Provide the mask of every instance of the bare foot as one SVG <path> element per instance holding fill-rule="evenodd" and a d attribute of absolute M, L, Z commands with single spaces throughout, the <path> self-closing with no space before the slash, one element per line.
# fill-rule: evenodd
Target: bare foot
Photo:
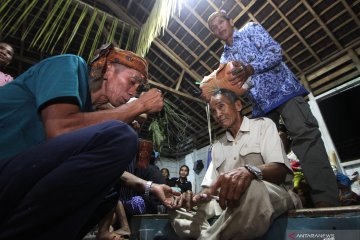
<path fill-rule="evenodd" d="M 123 227 L 121 228 L 114 231 L 114 232 L 120 235 L 125 236 L 130 236 L 131 232 L 130 234 L 130 229 L 127 227 Z"/>
<path fill-rule="evenodd" d="M 121 235 L 115 232 L 99 232 L 97 236 L 96 235 L 96 240 L 125 240 L 125 238 Z"/>

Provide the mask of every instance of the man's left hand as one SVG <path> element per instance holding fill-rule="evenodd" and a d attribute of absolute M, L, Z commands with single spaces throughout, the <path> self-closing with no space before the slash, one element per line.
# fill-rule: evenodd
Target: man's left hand
<path fill-rule="evenodd" d="M 230 74 L 230 72 L 233 76 L 234 77 L 230 80 L 229 80 L 232 85 L 237 85 L 240 89 L 242 86 L 249 77 L 254 74 L 254 70 L 251 65 L 246 65 L 241 62 L 237 61 L 233 61 L 235 62 L 232 62 L 234 68 L 229 72 L 226 74 Z"/>
<path fill-rule="evenodd" d="M 175 191 L 170 187 L 164 184 L 157 184 L 153 183 L 150 190 L 162 203 L 162 204 L 168 208 L 172 209 L 179 208 L 177 205 L 176 200 L 178 198 L 176 197 L 181 195 L 181 193 Z"/>
<path fill-rule="evenodd" d="M 241 167 L 222 174 L 220 176 L 215 183 L 211 187 L 209 192 L 213 195 L 218 195 L 218 189 L 220 189 L 219 196 L 219 203 L 222 209 L 225 209 L 226 207 L 233 208 L 239 206 L 240 199 L 249 186 L 251 182 L 255 177 L 252 173 L 250 173 L 245 167 Z"/>

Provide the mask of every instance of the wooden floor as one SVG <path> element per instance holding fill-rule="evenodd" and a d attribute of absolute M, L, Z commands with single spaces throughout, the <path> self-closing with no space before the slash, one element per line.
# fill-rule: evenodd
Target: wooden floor
<path fill-rule="evenodd" d="M 354 206 L 333 207 L 325 208 L 308 208 L 293 210 L 275 220 L 267 234 L 261 239 L 268 240 L 277 239 L 275 240 L 287 239 L 287 232 L 290 230 L 296 231 L 313 230 L 321 230 L 325 231 L 330 230 L 359 230 L 360 235 L 360 205 L 356 205 Z M 178 239 L 172 229 L 170 224 L 170 220 L 168 214 L 150 214 L 148 215 L 139 215 L 133 216 L 131 223 L 132 237 L 131 239 L 138 239 L 139 229 L 150 228 L 163 233 L 166 238 L 174 240 Z M 90 233 L 82 240 L 95 240 L 95 233 Z"/>
<path fill-rule="evenodd" d="M 320 217 L 333 216 L 337 216 L 348 213 L 352 213 L 360 215 L 360 205 L 356 205 L 352 206 L 344 206 L 338 207 L 318 208 L 307 208 L 294 210 L 290 210 L 287 215 L 289 217 Z"/>

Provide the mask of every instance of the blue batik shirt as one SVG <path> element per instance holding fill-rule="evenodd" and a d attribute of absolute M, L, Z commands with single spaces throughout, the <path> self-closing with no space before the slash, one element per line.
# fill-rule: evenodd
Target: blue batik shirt
<path fill-rule="evenodd" d="M 219 63 L 226 63 L 230 61 L 239 61 L 245 64 L 249 64 L 253 67 L 255 72 L 251 78 L 251 82 L 248 96 L 253 104 L 253 109 L 252 113 L 253 117 L 262 117 L 287 101 L 297 96 L 309 94 L 308 92 L 300 83 L 282 59 L 282 51 L 281 47 L 260 24 L 250 22 L 239 30 L 234 32 L 233 37 L 233 46 L 225 45 L 224 50 Z"/>

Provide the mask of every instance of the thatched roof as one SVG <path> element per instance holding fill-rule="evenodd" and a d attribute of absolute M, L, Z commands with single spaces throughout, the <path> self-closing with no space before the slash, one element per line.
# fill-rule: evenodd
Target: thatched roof
<path fill-rule="evenodd" d="M 179 139 L 172 137 L 171 142 L 172 148 L 164 147 L 163 154 L 167 156 L 181 156 L 194 150 L 209 144 L 208 126 L 205 108 L 205 104 L 192 95 L 199 87 L 194 83 L 199 81 L 217 67 L 223 48 L 222 43 L 214 38 L 208 28 L 206 22 L 209 15 L 216 10 L 223 9 L 235 20 L 235 25 L 239 28 L 249 21 L 259 22 L 266 28 L 274 39 L 280 43 L 284 51 L 284 60 L 308 89 L 316 96 L 360 76 L 360 2 L 355 0 L 300 0 L 296 1 L 292 0 L 224 0 L 198 0 L 196 1 L 183 1 L 181 14 L 171 18 L 168 25 L 163 34 L 154 40 L 146 57 L 150 64 L 149 72 L 152 86 L 162 89 L 165 93 L 165 97 L 173 103 L 184 116 L 188 116 L 190 120 L 186 130 L 186 139 Z M 134 42 L 128 42 L 129 37 L 137 38 L 140 29 L 147 19 L 156 0 L 82 0 L 95 9 L 99 9 L 120 20 L 113 34 L 116 40 L 122 39 L 122 47 L 134 48 Z M 4 39 L 16 48 L 16 58 L 8 70 L 15 75 L 20 74 L 33 64 L 50 55 L 61 53 L 65 43 L 60 41 L 55 45 L 53 53 L 48 50 L 39 51 L 38 45 L 30 46 L 38 29 L 51 11 L 57 1 L 46 1 L 38 0 L 31 13 L 34 18 L 45 2 L 50 2 L 45 11 L 36 22 L 36 27 L 31 30 L 27 38 L 22 41 L 22 37 L 29 27 L 30 20 L 23 23 L 13 32 Z M 80 26 L 77 34 L 66 52 L 77 53 L 83 36 L 88 33 L 90 39 L 86 44 L 83 54 L 87 58 L 91 48 L 91 43 L 95 41 L 96 29 L 87 33 L 87 27 L 91 21 L 92 14 L 88 14 L 84 19 L 84 24 Z M 147 129 L 151 120 L 151 117 L 145 124 L 140 135 L 146 139 L 149 135 Z M 224 132 L 217 126 L 213 124 L 212 129 L 213 136 Z M 102 15 L 98 14 L 93 23 L 95 27 L 101 24 Z M 250 116 L 251 112 L 250 104 L 244 98 L 246 107 L 244 113 Z M 64 34 L 70 35 L 75 26 L 70 23 Z M 109 35 L 113 28 L 110 23 L 105 23 L 105 29 Z M 106 34 L 102 33 L 98 42 L 106 41 Z M 79 17 L 83 8 L 79 8 L 74 14 Z M 6 6 L 13 11 L 19 6 Z M 2 32 L 2 38 L 7 34 Z"/>

